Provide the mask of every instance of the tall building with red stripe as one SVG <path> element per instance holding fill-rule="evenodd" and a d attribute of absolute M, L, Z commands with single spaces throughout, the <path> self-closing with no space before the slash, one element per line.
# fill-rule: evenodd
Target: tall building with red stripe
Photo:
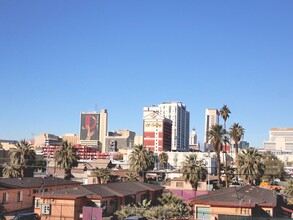
<path fill-rule="evenodd" d="M 151 112 L 155 113 L 159 116 L 161 116 L 161 119 L 167 119 L 171 120 L 172 124 L 171 133 L 171 150 L 169 151 L 179 151 L 184 152 L 189 151 L 189 129 L 190 115 L 188 111 L 186 110 L 186 106 L 180 102 L 172 101 L 174 102 L 165 102 L 161 104 L 148 107 L 144 107 L 144 119 Z M 146 128 L 145 125 L 144 123 L 144 128 Z M 156 128 L 156 126 L 153 127 Z"/>
<path fill-rule="evenodd" d="M 155 153 L 166 151 L 171 151 L 171 144 L 172 126 L 172 122 L 171 120 L 159 115 L 157 112 L 153 111 L 146 111 L 148 112 L 144 112 L 143 125 L 143 143 L 146 147 L 148 149 L 154 152 Z"/>

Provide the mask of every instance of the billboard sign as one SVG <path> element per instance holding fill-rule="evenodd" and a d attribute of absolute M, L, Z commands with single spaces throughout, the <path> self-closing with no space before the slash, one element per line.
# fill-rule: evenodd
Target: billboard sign
<path fill-rule="evenodd" d="M 99 136 L 99 114 L 97 113 L 81 113 L 81 119 L 80 136 L 80 140 L 98 140 Z"/>

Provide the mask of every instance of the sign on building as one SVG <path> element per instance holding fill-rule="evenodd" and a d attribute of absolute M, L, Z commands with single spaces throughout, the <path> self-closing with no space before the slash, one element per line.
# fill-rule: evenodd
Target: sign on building
<path fill-rule="evenodd" d="M 99 140 L 99 114 L 97 113 L 81 113 L 81 117 L 80 136 L 80 140 Z"/>

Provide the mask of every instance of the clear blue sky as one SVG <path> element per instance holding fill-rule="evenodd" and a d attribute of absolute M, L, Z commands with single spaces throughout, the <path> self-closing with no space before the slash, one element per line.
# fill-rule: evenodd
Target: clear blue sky
<path fill-rule="evenodd" d="M 32 133 L 36 135 L 45 132 L 61 135 L 68 133 L 79 133 L 80 111 L 94 111 L 97 104 L 98 111 L 107 108 L 109 115 L 109 130 L 126 129 L 133 130 L 138 134 L 142 134 L 142 117 L 143 107 L 167 101 L 182 101 L 191 113 L 191 128 L 197 128 L 199 141 L 203 140 L 205 108 L 221 108 L 224 104 L 228 105 L 232 113 L 226 126 L 238 121 L 245 129 L 245 139 L 253 146 L 262 146 L 264 140 L 269 140 L 269 130 L 273 127 L 293 127 L 292 107 L 293 103 L 293 0 L 260 0 L 226 1 L 186 0 L 182 1 L 164 0 L 104 0 L 52 0 L 48 1 L 32 0 L 19 1 L 13 0 L 0 0 L 0 58 L 1 90 L 0 139 L 31 139 Z"/>

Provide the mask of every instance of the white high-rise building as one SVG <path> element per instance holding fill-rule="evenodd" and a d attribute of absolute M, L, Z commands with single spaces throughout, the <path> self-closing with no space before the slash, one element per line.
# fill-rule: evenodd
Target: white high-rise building
<path fill-rule="evenodd" d="M 194 127 L 190 133 L 189 141 L 189 145 L 197 145 L 197 133 L 195 128 Z"/>
<path fill-rule="evenodd" d="M 210 142 L 208 139 L 208 131 L 210 130 L 211 126 L 216 125 L 214 124 L 219 124 L 219 113 L 217 109 L 206 109 L 205 114 L 205 123 L 204 138 L 205 150 L 207 150 L 207 148 Z"/>
<path fill-rule="evenodd" d="M 274 151 L 292 151 L 293 153 L 293 128 L 272 128 L 269 133 L 270 135 L 270 140 L 268 141 L 264 141 L 264 148 L 265 150 Z"/>
<path fill-rule="evenodd" d="M 186 106 L 180 102 L 165 102 L 161 104 L 148 107 L 144 107 L 144 117 L 151 111 L 157 112 L 160 115 L 172 121 L 172 139 L 171 150 L 174 151 L 188 151 L 189 149 L 189 131 L 190 113 L 186 110 Z"/>

